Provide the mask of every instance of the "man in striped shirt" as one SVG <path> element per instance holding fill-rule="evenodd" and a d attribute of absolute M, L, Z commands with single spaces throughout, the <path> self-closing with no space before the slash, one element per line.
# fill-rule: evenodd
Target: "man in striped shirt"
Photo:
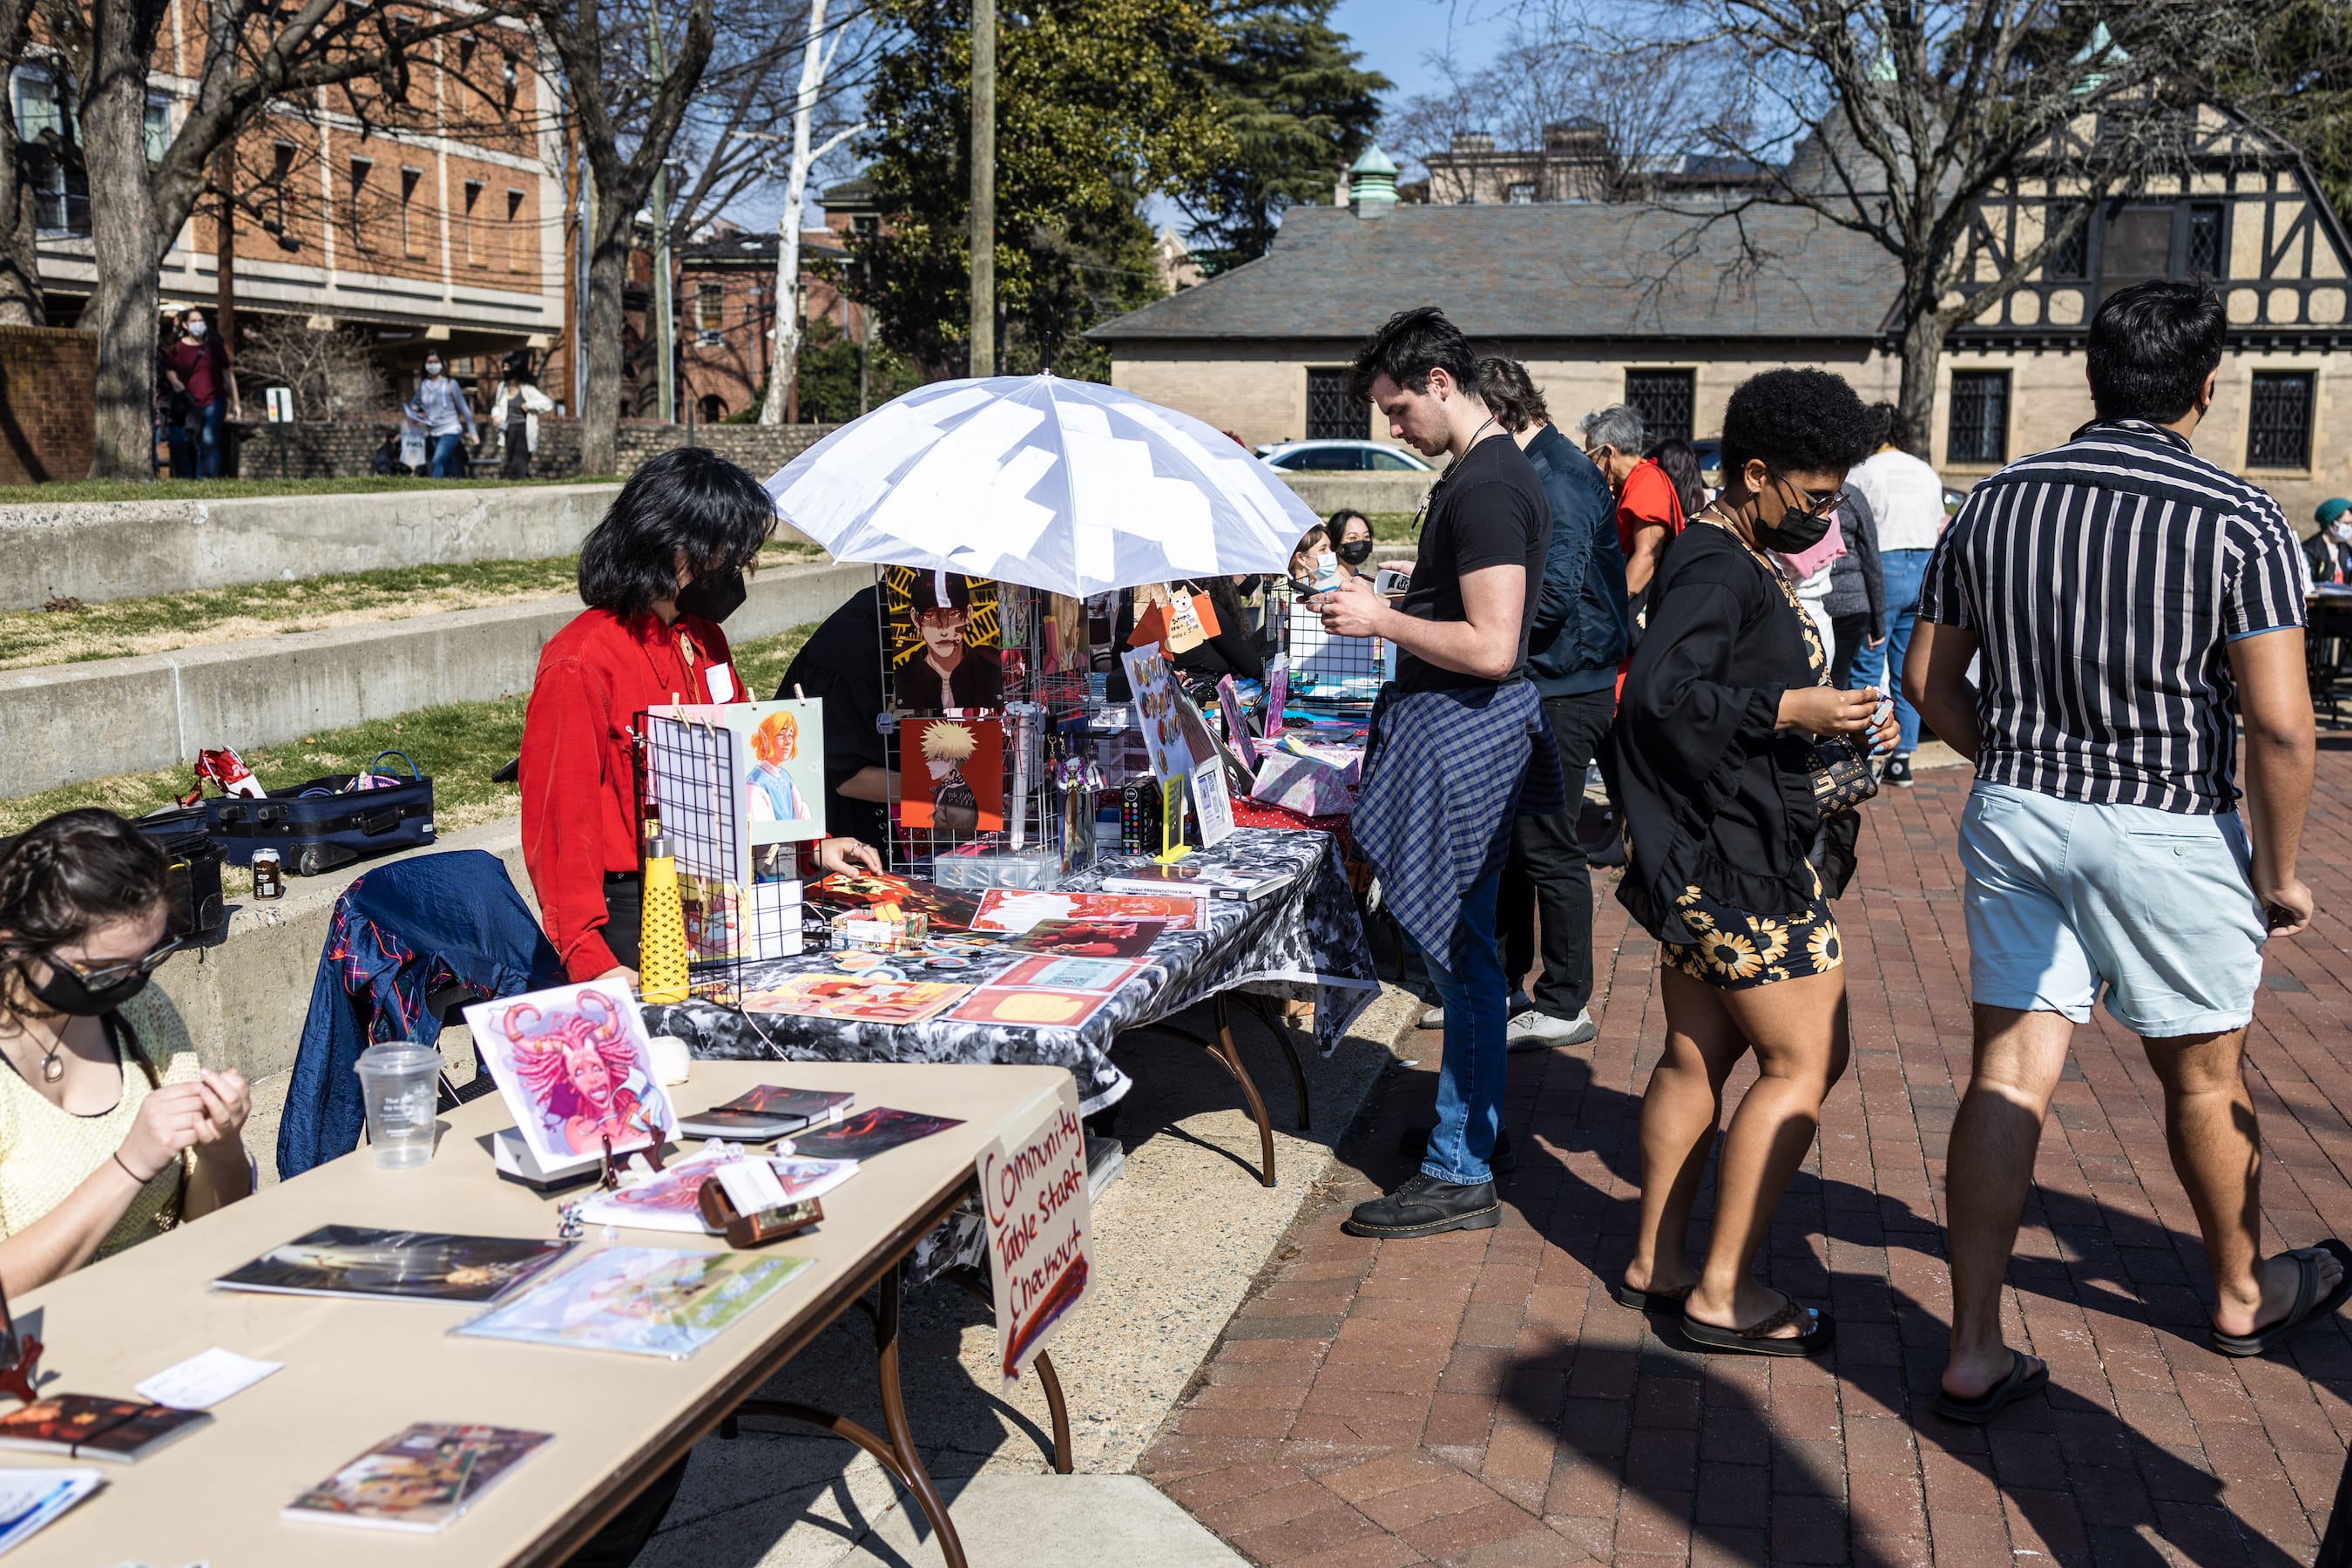
<path fill-rule="evenodd" d="M 2305 576 L 2296 538 L 2273 498 L 2196 457 L 2188 438 L 2210 404 L 2227 323 L 2221 304 L 2203 285 L 2156 280 L 2112 294 L 2093 320 L 2087 360 L 2096 417 L 2064 445 L 2012 464 L 1977 488 L 1929 560 L 1905 687 L 1935 731 L 1978 767 L 1961 829 L 1975 1042 L 1973 1071 L 1948 1142 L 1947 1189 L 1954 1310 L 1950 1352 L 1936 1406 L 1948 1417 L 1981 1423 L 2047 1383 L 2044 1364 L 2003 1344 L 1998 1298 L 2030 1184 L 2041 1128 L 2072 1039 L 2102 992 L 2110 1015 L 2140 1036 L 2164 1093 L 2169 1152 L 2198 1216 L 2216 1288 L 2211 1342 L 2228 1354 L 2256 1354 L 2352 1294 L 2337 1243 L 2260 1259 L 2259 1147 L 2241 1062 L 2266 937 L 2301 931 L 2313 911 L 2295 858 L 2313 778 L 2315 737 L 2303 661 Z M 2241 826 L 2232 769 L 2239 718 L 2246 729 L 2246 823 Z"/>

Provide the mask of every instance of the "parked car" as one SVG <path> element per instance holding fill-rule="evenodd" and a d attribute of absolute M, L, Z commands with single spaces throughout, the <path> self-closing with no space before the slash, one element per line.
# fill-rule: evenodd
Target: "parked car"
<path fill-rule="evenodd" d="M 1396 446 L 1367 439 L 1328 439 L 1263 445 L 1255 449 L 1258 457 L 1274 468 L 1291 472 L 1433 471 L 1433 467 L 1415 454 Z"/>

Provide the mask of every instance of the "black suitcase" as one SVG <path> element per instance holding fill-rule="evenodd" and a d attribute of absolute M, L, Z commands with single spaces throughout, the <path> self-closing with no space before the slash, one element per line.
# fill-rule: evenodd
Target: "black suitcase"
<path fill-rule="evenodd" d="M 227 911 L 221 885 L 224 851 L 211 835 L 204 806 L 167 807 L 138 819 L 135 826 L 156 840 L 169 859 L 166 897 L 171 908 L 170 933 L 209 946 L 226 935 Z"/>
<path fill-rule="evenodd" d="M 395 756 L 411 767 L 411 782 L 363 791 L 351 789 L 356 774 L 322 777 L 259 798 L 228 795 L 208 798 L 202 804 L 214 836 L 221 842 L 229 863 L 247 867 L 259 848 L 278 849 L 285 871 L 304 876 L 317 875 L 369 856 L 430 845 L 435 841 L 432 778 L 419 774 L 413 761 L 400 752 L 383 752 L 374 761 Z"/>

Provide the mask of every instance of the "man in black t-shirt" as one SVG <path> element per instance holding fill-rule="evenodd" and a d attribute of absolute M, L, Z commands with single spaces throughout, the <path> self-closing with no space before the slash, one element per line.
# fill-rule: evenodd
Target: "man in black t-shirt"
<path fill-rule="evenodd" d="M 1393 608 L 1360 578 L 1314 601 L 1329 635 L 1386 637 L 1398 647 L 1398 679 L 1383 695 L 1352 833 L 1380 876 L 1386 907 L 1423 952 L 1443 1001 L 1444 1037 L 1438 1117 L 1421 1171 L 1391 1194 L 1359 1206 L 1342 1227 L 1352 1234 L 1396 1237 L 1494 1226 L 1500 1219 L 1490 1164 L 1499 1141 L 1508 987 L 1496 946 L 1497 898 L 1511 821 L 1517 811 L 1558 808 L 1559 763 L 1524 666 L 1552 526 L 1544 490 L 1532 465 L 1480 400 L 1475 356 L 1465 339 L 1434 307 L 1396 315 L 1362 349 L 1353 369 L 1354 390 L 1378 405 L 1396 439 L 1452 461 L 1430 501 L 1410 591 Z"/>

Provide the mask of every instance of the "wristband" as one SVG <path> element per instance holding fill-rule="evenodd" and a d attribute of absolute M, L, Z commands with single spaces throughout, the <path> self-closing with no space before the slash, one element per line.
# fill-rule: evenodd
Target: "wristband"
<path fill-rule="evenodd" d="M 110 1156 L 126 1173 L 131 1175 L 136 1184 L 142 1187 L 150 1183 L 154 1177 L 140 1177 L 121 1158 L 118 1150 Z"/>

